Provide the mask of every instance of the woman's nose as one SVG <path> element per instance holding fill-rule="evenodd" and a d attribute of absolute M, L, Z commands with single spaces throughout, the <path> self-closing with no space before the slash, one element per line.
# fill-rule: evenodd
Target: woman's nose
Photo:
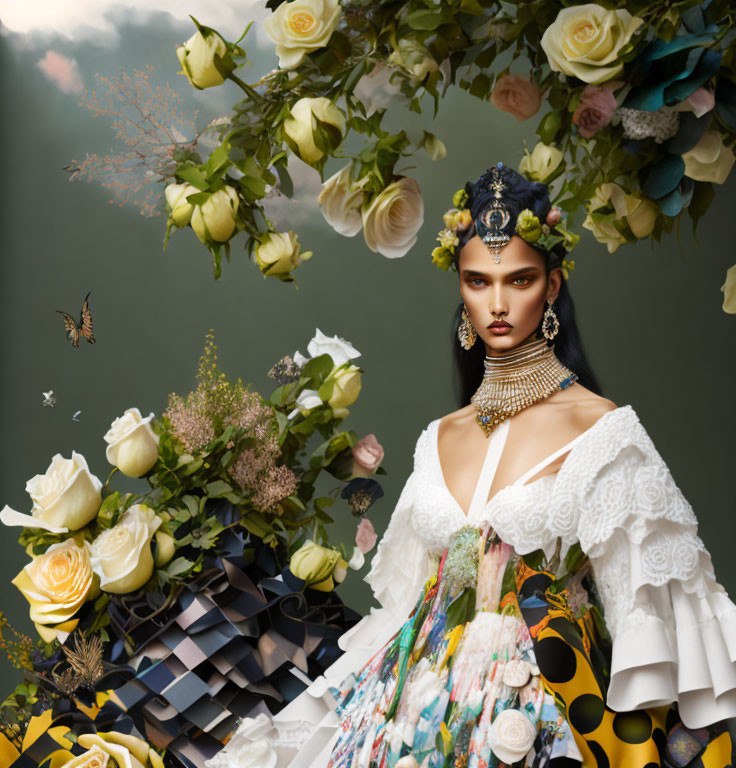
<path fill-rule="evenodd" d="M 507 313 L 508 309 L 504 294 L 501 286 L 497 285 L 491 289 L 490 305 L 489 308 L 492 315 L 503 315 Z"/>

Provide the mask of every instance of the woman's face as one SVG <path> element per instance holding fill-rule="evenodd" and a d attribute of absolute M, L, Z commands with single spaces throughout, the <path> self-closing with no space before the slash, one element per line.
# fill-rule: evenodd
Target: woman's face
<path fill-rule="evenodd" d="M 493 255 L 477 234 L 463 246 L 459 254 L 458 269 L 461 296 L 464 301 L 472 324 L 486 347 L 486 355 L 504 354 L 533 336 L 542 319 L 545 300 L 551 304 L 557 298 L 562 278 L 561 269 L 557 268 L 546 275 L 543 256 L 516 234 L 499 250 L 500 263 L 495 263 Z M 493 331 L 492 323 L 501 321 L 502 327 Z"/>

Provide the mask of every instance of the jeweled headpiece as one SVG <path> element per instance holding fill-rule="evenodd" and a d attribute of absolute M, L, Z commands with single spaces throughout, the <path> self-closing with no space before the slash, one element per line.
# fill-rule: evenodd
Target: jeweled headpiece
<path fill-rule="evenodd" d="M 491 200 L 474 219 L 468 206 L 468 190 L 473 188 L 468 184 L 453 196 L 453 207 L 442 216 L 446 227 L 437 236 L 440 245 L 432 250 L 432 262 L 445 271 L 456 268 L 456 255 L 462 239 L 466 239 L 472 227 L 493 254 L 495 263 L 500 263 L 500 249 L 510 241 L 511 237 L 506 230 L 516 207 L 509 208 L 504 196 L 508 189 L 508 173 L 502 173 L 504 165 L 500 162 L 490 169 L 491 179 L 482 191 L 491 193 Z M 515 233 L 537 248 L 550 251 L 561 242 L 564 252 L 570 253 L 581 237 L 567 229 L 562 212 L 557 206 L 551 206 L 543 224 L 532 209 L 526 208 L 518 213 L 514 228 Z M 575 261 L 562 258 L 561 264 L 563 275 L 567 279 Z"/>
<path fill-rule="evenodd" d="M 475 221 L 476 230 L 478 235 L 489 248 L 494 257 L 495 263 L 500 263 L 500 249 L 510 241 L 511 237 L 503 231 L 510 219 L 510 213 L 502 199 L 505 186 L 500 173 L 503 164 L 499 162 L 492 170 L 492 179 L 489 186 L 493 196 L 491 203 Z"/>

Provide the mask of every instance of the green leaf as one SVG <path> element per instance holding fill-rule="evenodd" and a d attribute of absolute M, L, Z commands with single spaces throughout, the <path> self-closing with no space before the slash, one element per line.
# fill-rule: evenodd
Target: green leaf
<path fill-rule="evenodd" d="M 334 368 L 334 362 L 329 354 L 325 353 L 309 360 L 304 366 L 302 370 L 302 375 L 308 377 L 312 380 L 312 388 L 326 379 Z"/>
<path fill-rule="evenodd" d="M 221 497 L 234 491 L 233 487 L 222 479 L 206 484 L 205 488 L 207 495 L 212 498 Z"/>
<path fill-rule="evenodd" d="M 421 9 L 411 12 L 406 16 L 405 20 L 409 27 L 415 30 L 425 31 L 437 29 L 440 25 L 449 23 L 454 20 L 453 10 L 446 6 L 438 10 Z"/>
<path fill-rule="evenodd" d="M 464 624 L 472 618 L 475 612 L 476 590 L 471 587 L 465 587 L 457 597 L 449 604 L 446 615 L 446 625 L 448 630 L 453 628 L 458 625 Z"/>
<path fill-rule="evenodd" d="M 192 561 L 184 557 L 177 557 L 168 564 L 164 570 L 164 571 L 168 576 L 173 577 L 180 575 L 190 570 L 194 564 Z"/>
<path fill-rule="evenodd" d="M 193 186 L 202 191 L 209 189 L 206 177 L 198 166 L 192 164 L 177 168 L 177 176 L 179 177 L 184 181 L 189 183 Z"/>

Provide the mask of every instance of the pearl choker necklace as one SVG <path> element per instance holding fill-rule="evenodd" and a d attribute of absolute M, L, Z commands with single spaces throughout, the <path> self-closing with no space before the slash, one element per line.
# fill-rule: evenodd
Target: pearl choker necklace
<path fill-rule="evenodd" d="M 476 420 L 487 438 L 501 422 L 527 407 L 572 384 L 579 377 L 557 359 L 553 347 L 547 346 L 546 338 L 527 341 L 508 354 L 493 357 L 486 355 L 484 362 L 485 371 L 483 380 L 471 400 L 477 412 Z"/>

